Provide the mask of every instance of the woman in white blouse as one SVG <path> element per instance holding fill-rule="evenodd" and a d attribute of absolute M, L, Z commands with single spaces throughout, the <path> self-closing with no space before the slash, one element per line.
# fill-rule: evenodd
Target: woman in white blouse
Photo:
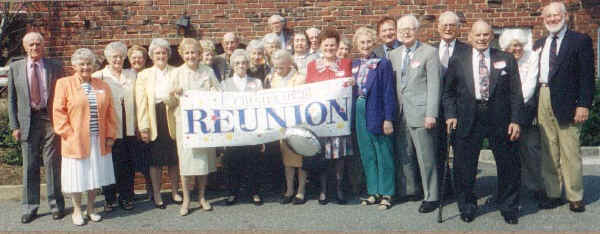
<path fill-rule="evenodd" d="M 149 47 L 149 56 L 152 60 L 154 65 L 140 72 L 136 81 L 135 95 L 136 101 L 138 127 L 142 141 L 150 145 L 148 152 L 149 156 L 150 176 L 152 181 L 154 204 L 157 208 L 163 209 L 167 208 L 160 195 L 161 183 L 162 166 L 168 166 L 168 173 L 171 184 L 171 192 L 173 203 L 182 204 L 182 197 L 177 193 L 179 186 L 179 171 L 175 140 L 175 122 L 173 118 L 167 118 L 168 107 L 165 104 L 169 95 L 169 89 L 168 74 L 175 69 L 167 64 L 167 60 L 171 53 L 170 46 L 166 40 L 159 38 L 153 39 Z"/>
<path fill-rule="evenodd" d="M 524 48 L 527 43 L 527 37 L 524 31 L 520 29 L 511 29 L 503 32 L 500 37 L 499 42 L 501 47 L 504 51 L 512 54 L 518 62 L 519 72 L 525 105 L 525 114 L 528 119 L 528 124 L 521 127 L 520 150 L 522 182 L 524 186 L 532 192 L 534 198 L 539 200 L 545 197 L 545 194 L 540 169 L 540 133 L 534 119 L 537 113 L 537 101 L 534 95 L 537 87 L 539 62 L 539 51 L 531 51 Z"/>
<path fill-rule="evenodd" d="M 206 211 L 213 210 L 210 204 L 205 198 L 205 191 L 208 174 L 216 170 L 215 162 L 216 153 L 214 148 L 186 148 L 183 144 L 183 134 L 187 125 L 181 118 L 181 110 L 179 104 L 179 98 L 183 93 L 184 90 L 200 90 L 204 91 L 215 90 L 220 90 L 219 85 L 214 72 L 211 68 L 201 63 L 202 48 L 200 44 L 197 40 L 190 38 L 184 38 L 179 45 L 178 50 L 185 63 L 172 71 L 169 75 L 169 98 L 167 104 L 170 116 L 174 116 L 176 124 L 177 148 L 179 159 L 180 174 L 182 179 L 183 195 L 183 204 L 180 210 L 180 215 L 184 216 L 189 213 L 190 199 L 190 185 L 197 179 L 199 187 L 199 202 L 202 209 Z"/>
<path fill-rule="evenodd" d="M 238 200 L 240 193 L 241 181 L 242 177 L 246 177 L 249 194 L 254 204 L 258 206 L 263 204 L 262 199 L 258 193 L 258 186 L 255 179 L 258 172 L 257 168 L 259 165 L 261 152 L 264 152 L 264 145 L 251 145 L 247 146 L 242 146 L 226 147 L 223 161 L 226 174 L 228 178 L 228 183 L 229 195 L 225 201 L 227 205 L 235 204 Z M 249 64 L 249 55 L 244 49 L 237 49 L 232 54 L 230 58 L 230 63 L 233 67 L 233 76 L 223 81 L 222 84 L 223 91 L 238 92 L 251 92 L 263 89 L 263 84 L 259 79 L 253 78 L 248 76 L 247 71 Z"/>
<path fill-rule="evenodd" d="M 121 208 L 127 210 L 133 209 L 134 203 L 133 180 L 135 171 L 133 166 L 134 162 L 135 153 L 133 152 L 135 140 L 135 108 L 134 91 L 136 74 L 133 70 L 124 70 L 123 65 L 127 55 L 127 48 L 125 44 L 121 42 L 112 42 L 105 47 L 104 54 L 109 63 L 102 69 L 92 74 L 92 77 L 105 81 L 110 87 L 112 94 L 112 102 L 117 119 L 116 140 L 112 147 L 113 155 L 113 161 L 117 183 L 103 187 L 103 192 L 106 200 L 104 207 L 105 212 L 109 212 L 116 207 L 117 195 L 118 192 L 118 203 Z"/>

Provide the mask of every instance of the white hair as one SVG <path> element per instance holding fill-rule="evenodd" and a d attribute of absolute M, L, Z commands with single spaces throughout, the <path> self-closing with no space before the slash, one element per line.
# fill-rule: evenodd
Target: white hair
<path fill-rule="evenodd" d="M 127 54 L 127 46 L 123 43 L 119 41 L 115 41 L 117 42 L 112 42 L 107 45 L 104 50 L 104 56 L 107 58 L 115 52 L 119 53 L 121 55 L 126 56 Z"/>
<path fill-rule="evenodd" d="M 234 40 L 238 42 L 240 41 L 240 38 L 239 38 L 237 33 L 233 32 L 228 32 L 223 35 L 223 40 L 227 37 L 231 37 L 229 36 L 233 37 Z"/>
<path fill-rule="evenodd" d="M 97 59 L 95 53 L 91 50 L 87 48 L 80 48 L 76 50 L 75 51 L 71 57 L 71 64 L 73 65 L 77 65 L 81 63 L 81 62 L 85 60 L 89 60 L 92 65 L 96 66 L 96 61 Z"/>
<path fill-rule="evenodd" d="M 455 12 L 451 11 L 444 11 L 438 18 L 438 22 L 441 22 L 442 19 L 447 18 L 453 20 L 458 25 L 460 25 L 460 18 Z"/>
<path fill-rule="evenodd" d="M 269 16 L 268 22 L 270 23 L 276 20 L 280 22 L 286 23 L 284 22 L 286 22 L 285 18 L 280 15 L 276 14 L 274 16 L 273 14 L 270 18 Z"/>
<path fill-rule="evenodd" d="M 170 45 L 168 41 L 162 38 L 154 38 L 151 42 L 151 43 L 148 50 L 150 52 L 148 53 L 150 58 L 153 59 L 153 54 L 155 49 L 162 48 L 166 49 L 168 57 L 172 54 Z"/>
<path fill-rule="evenodd" d="M 317 29 L 319 28 L 312 27 L 310 28 L 309 28 L 305 31 L 307 34 L 311 34 L 311 32 L 313 32 L 318 35 L 319 33 L 320 35 L 321 30 Z"/>
<path fill-rule="evenodd" d="M 284 49 L 279 49 L 275 51 L 271 57 L 271 60 L 274 61 L 282 61 L 280 60 L 286 61 L 293 62 L 293 59 L 291 54 L 288 50 Z"/>
<path fill-rule="evenodd" d="M 419 21 L 414 15 L 410 14 L 406 15 L 405 15 L 398 19 L 397 23 L 397 27 L 399 28 L 405 23 L 410 23 L 414 24 L 415 29 L 419 29 L 420 25 Z"/>
<path fill-rule="evenodd" d="M 246 61 L 247 62 L 249 62 L 249 56 L 247 51 L 243 49 L 238 49 L 234 50 L 230 57 L 230 64 L 234 65 L 234 61 L 239 60 L 240 58 Z"/>
<path fill-rule="evenodd" d="M 277 35 L 273 33 L 267 33 L 263 38 L 263 42 L 266 43 L 276 43 L 280 44 L 281 42 L 280 37 Z"/>
<path fill-rule="evenodd" d="M 524 30 L 520 29 L 508 29 L 503 31 L 499 39 L 499 43 L 502 50 L 505 50 L 515 41 L 519 43 L 524 46 L 528 41 L 528 39 Z"/>
<path fill-rule="evenodd" d="M 25 43 L 35 39 L 39 39 L 43 44 L 44 40 L 44 39 L 42 35 L 38 32 L 30 32 L 26 33 L 22 40 L 24 44 Z"/>
<path fill-rule="evenodd" d="M 562 12 L 560 13 L 566 14 L 568 13 L 566 7 L 566 5 L 562 2 L 551 2 L 543 8 L 542 13 L 545 14 L 548 8 L 552 6 L 558 7 L 558 9 Z"/>
<path fill-rule="evenodd" d="M 249 52 L 255 50 L 264 50 L 264 45 L 262 41 L 260 40 L 258 40 L 254 39 L 256 40 L 251 40 L 246 47 L 246 50 Z"/>

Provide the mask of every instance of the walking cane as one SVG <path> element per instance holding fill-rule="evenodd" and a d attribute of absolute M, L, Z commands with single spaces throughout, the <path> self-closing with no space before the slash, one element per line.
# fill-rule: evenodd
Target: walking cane
<path fill-rule="evenodd" d="M 438 213 L 438 223 L 442 223 L 443 222 L 442 217 L 444 202 L 444 198 L 446 185 L 446 182 L 448 178 L 448 172 L 450 165 L 449 163 L 450 149 L 451 146 L 454 145 L 454 141 L 455 129 L 451 129 L 449 134 L 448 135 L 446 144 L 447 148 L 446 157 L 444 163 L 443 177 L 441 185 L 441 190 L 439 206 Z"/>

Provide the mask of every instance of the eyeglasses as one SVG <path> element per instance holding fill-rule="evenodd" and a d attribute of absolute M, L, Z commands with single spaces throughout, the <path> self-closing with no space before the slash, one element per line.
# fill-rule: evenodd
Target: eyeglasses
<path fill-rule="evenodd" d="M 415 32 L 416 30 L 416 28 L 412 27 L 408 28 L 400 28 L 399 27 L 398 32 L 403 33 Z"/>
<path fill-rule="evenodd" d="M 456 24 L 440 24 L 439 26 L 442 28 L 453 28 L 459 26 Z"/>

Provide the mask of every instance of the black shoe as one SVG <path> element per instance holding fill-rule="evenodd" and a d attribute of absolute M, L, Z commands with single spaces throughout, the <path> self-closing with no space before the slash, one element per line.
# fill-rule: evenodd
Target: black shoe
<path fill-rule="evenodd" d="M 21 219 L 21 223 L 25 224 L 28 223 L 29 223 L 34 220 L 37 216 L 37 212 L 33 212 L 29 214 L 26 214 L 22 215 Z"/>
<path fill-rule="evenodd" d="M 287 196 L 283 195 L 280 200 L 280 204 L 288 204 L 292 202 L 292 200 L 295 200 L 293 195 L 291 196 Z"/>
<path fill-rule="evenodd" d="M 460 216 L 461 220 L 467 223 L 469 223 L 473 221 L 475 217 L 474 214 L 475 213 L 469 212 L 463 212 L 465 213 L 461 213 Z"/>
<path fill-rule="evenodd" d="M 120 205 L 121 209 L 126 210 L 130 210 L 134 209 L 134 202 L 131 200 L 119 200 L 119 207 Z"/>
<path fill-rule="evenodd" d="M 432 212 L 437 208 L 439 207 L 439 202 L 437 201 L 431 201 L 433 202 L 427 201 L 423 201 L 421 205 L 418 210 L 420 214 L 421 213 L 428 213 Z"/>
<path fill-rule="evenodd" d="M 518 224 L 518 217 L 514 215 L 503 215 L 503 217 L 506 223 L 509 224 L 514 225 Z"/>
<path fill-rule="evenodd" d="M 574 202 L 569 202 L 569 209 L 574 212 L 580 213 L 585 211 L 585 203 L 584 205 L 583 201 L 576 201 Z"/>
<path fill-rule="evenodd" d="M 340 205 L 342 205 L 347 204 L 347 200 L 343 198 L 338 196 L 337 198 L 336 196 L 336 203 Z"/>
<path fill-rule="evenodd" d="M 298 198 L 297 196 L 293 198 L 293 204 L 296 205 L 301 205 L 306 203 L 306 198 L 302 197 L 304 198 Z"/>
<path fill-rule="evenodd" d="M 327 198 L 320 200 L 319 198 L 318 203 L 321 205 L 327 205 L 329 201 L 328 200 Z"/>
<path fill-rule="evenodd" d="M 415 202 L 420 201 L 424 198 L 422 196 L 416 195 L 408 195 L 406 196 L 405 196 L 399 199 L 400 202 L 409 202 L 407 201 Z"/>
<path fill-rule="evenodd" d="M 63 218 L 64 216 L 64 211 L 59 211 L 55 212 L 52 212 L 52 216 L 53 220 L 58 220 Z"/>
<path fill-rule="evenodd" d="M 560 198 L 549 198 L 545 199 L 538 204 L 538 208 L 543 209 L 553 209 L 561 205 L 561 203 L 562 203 Z"/>
<path fill-rule="evenodd" d="M 238 197 L 236 196 L 232 196 L 234 195 L 230 196 L 225 200 L 226 205 L 228 205 L 229 206 L 234 204 L 237 203 L 238 199 Z"/>

